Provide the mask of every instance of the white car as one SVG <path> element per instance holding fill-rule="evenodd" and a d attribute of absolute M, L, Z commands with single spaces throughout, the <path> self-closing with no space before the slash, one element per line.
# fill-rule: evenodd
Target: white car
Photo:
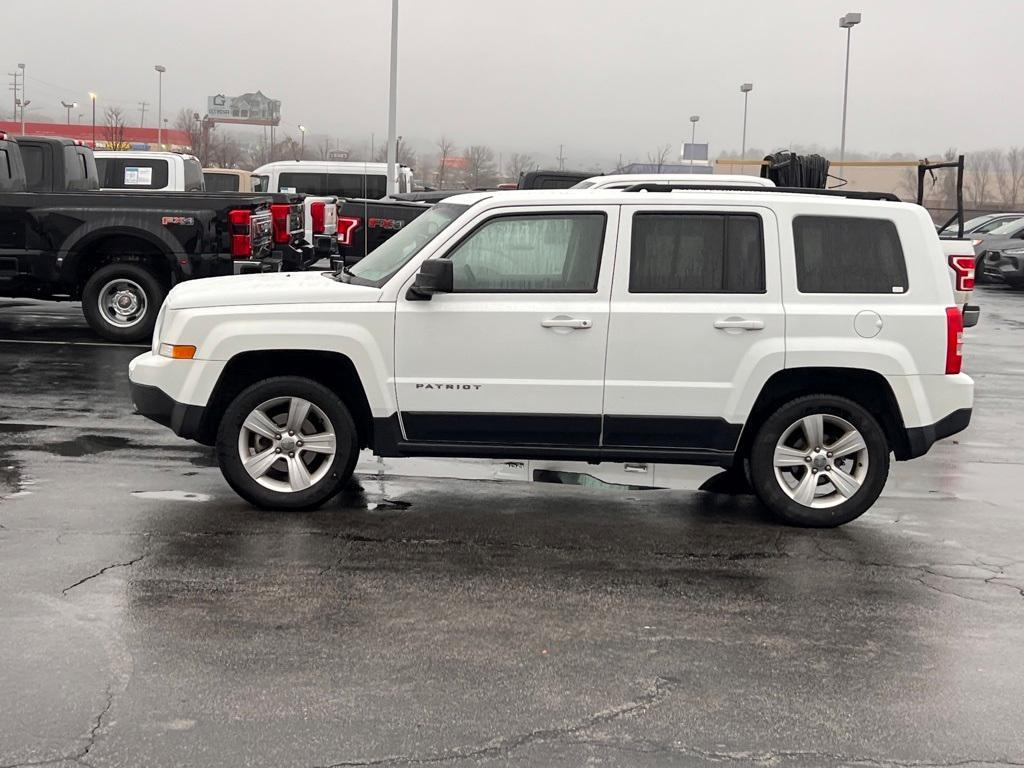
<path fill-rule="evenodd" d="M 197 192 L 205 191 L 203 171 L 199 159 L 192 155 L 170 152 L 132 151 L 109 151 L 99 150 L 94 153 L 101 189 L 130 191 Z"/>
<path fill-rule="evenodd" d="M 283 509 L 313 508 L 336 494 L 351 476 L 360 447 L 384 457 L 422 456 L 693 464 L 745 470 L 764 505 L 790 524 L 832 527 L 856 518 L 872 505 L 886 482 L 890 461 L 921 457 L 935 441 L 966 429 L 972 414 L 973 382 L 962 370 L 962 321 L 934 226 L 922 207 L 866 195 L 784 194 L 766 190 L 645 193 L 579 191 L 474 193 L 452 197 L 421 215 L 347 272 L 268 275 L 184 282 L 170 292 L 157 321 L 151 350 L 130 362 L 131 389 L 137 410 L 188 438 L 216 446 L 221 469 L 229 485 L 256 506 Z"/>
<path fill-rule="evenodd" d="M 769 179 L 756 176 L 735 174 L 610 174 L 588 178 L 574 185 L 571 189 L 625 189 L 640 184 L 665 184 L 675 186 L 692 186 L 696 187 L 725 186 L 775 187 L 774 182 Z"/>
<path fill-rule="evenodd" d="M 255 191 L 288 192 L 297 192 L 315 195 L 332 195 L 341 198 L 362 198 L 379 199 L 385 197 L 387 184 L 387 164 L 381 162 L 328 161 L 277 161 L 263 165 L 252 172 Z M 396 192 L 403 193 L 412 192 L 414 174 L 408 166 L 398 165 L 396 171 Z"/>

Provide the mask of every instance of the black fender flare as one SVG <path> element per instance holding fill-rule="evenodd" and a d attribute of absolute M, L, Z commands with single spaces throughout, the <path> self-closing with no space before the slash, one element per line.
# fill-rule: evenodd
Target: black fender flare
<path fill-rule="evenodd" d="M 64 281 L 70 283 L 74 281 L 81 261 L 89 252 L 89 245 L 109 237 L 128 237 L 145 242 L 153 247 L 163 255 L 166 260 L 168 269 L 176 281 L 181 275 L 180 258 L 185 256 L 180 243 L 165 232 L 148 227 L 141 227 L 128 222 L 114 224 L 109 221 L 83 223 L 68 236 L 57 254 L 57 267 Z"/>

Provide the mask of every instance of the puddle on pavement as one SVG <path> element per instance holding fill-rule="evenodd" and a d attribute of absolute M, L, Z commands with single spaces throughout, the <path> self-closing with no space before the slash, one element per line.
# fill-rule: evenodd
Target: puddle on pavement
<path fill-rule="evenodd" d="M 75 458 L 125 448 L 131 446 L 131 441 L 123 437 L 104 435 L 92 435 L 88 434 L 65 441 L 41 445 L 40 449 L 56 455 Z"/>
<path fill-rule="evenodd" d="M 133 497 L 150 500 L 169 501 L 205 502 L 210 500 L 212 496 L 200 493 L 176 490 L 164 490 L 162 491 L 136 491 L 131 494 Z"/>

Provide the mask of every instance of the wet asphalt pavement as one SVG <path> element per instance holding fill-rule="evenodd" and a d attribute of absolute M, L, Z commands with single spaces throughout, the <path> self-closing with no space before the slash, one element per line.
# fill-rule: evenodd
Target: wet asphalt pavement
<path fill-rule="evenodd" d="M 1024 295 L 990 287 L 977 291 L 983 322 L 967 336 L 967 367 L 978 387 L 973 427 L 916 462 L 895 464 L 886 492 L 870 513 L 838 531 L 810 531 L 776 526 L 751 498 L 678 491 L 611 491 L 526 483 L 397 477 L 363 473 L 341 499 L 313 514 L 254 512 L 230 492 L 207 451 L 130 412 L 125 366 L 138 349 L 97 344 L 75 306 L 0 300 L 0 656 L 0 766 L 659 765 L 1024 765 L 1024 518 L 1018 438 L 1024 429 Z"/>

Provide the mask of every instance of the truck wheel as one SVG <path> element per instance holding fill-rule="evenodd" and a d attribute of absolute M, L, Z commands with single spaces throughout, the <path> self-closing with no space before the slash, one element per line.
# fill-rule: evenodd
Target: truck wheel
<path fill-rule="evenodd" d="M 807 527 L 836 527 L 859 517 L 876 501 L 886 481 L 889 467 L 889 448 L 883 431 L 874 417 L 860 405 L 845 398 L 822 394 L 800 397 L 783 406 L 765 420 L 756 433 L 750 455 L 751 478 L 755 493 L 774 514 L 789 524 Z"/>
<path fill-rule="evenodd" d="M 285 376 L 263 380 L 244 390 L 229 405 L 220 423 L 217 439 L 217 456 L 222 473 L 230 486 L 242 497 L 257 507 L 287 510 L 315 509 L 339 492 L 352 475 L 358 455 L 357 433 L 349 411 L 338 396 L 320 383 L 301 377 Z"/>
<path fill-rule="evenodd" d="M 165 288 L 151 271 L 137 264 L 125 263 L 115 263 L 97 270 L 86 282 L 82 296 L 83 313 L 91 328 L 103 338 L 117 342 L 136 342 L 150 339 L 158 312 L 166 294 Z"/>

